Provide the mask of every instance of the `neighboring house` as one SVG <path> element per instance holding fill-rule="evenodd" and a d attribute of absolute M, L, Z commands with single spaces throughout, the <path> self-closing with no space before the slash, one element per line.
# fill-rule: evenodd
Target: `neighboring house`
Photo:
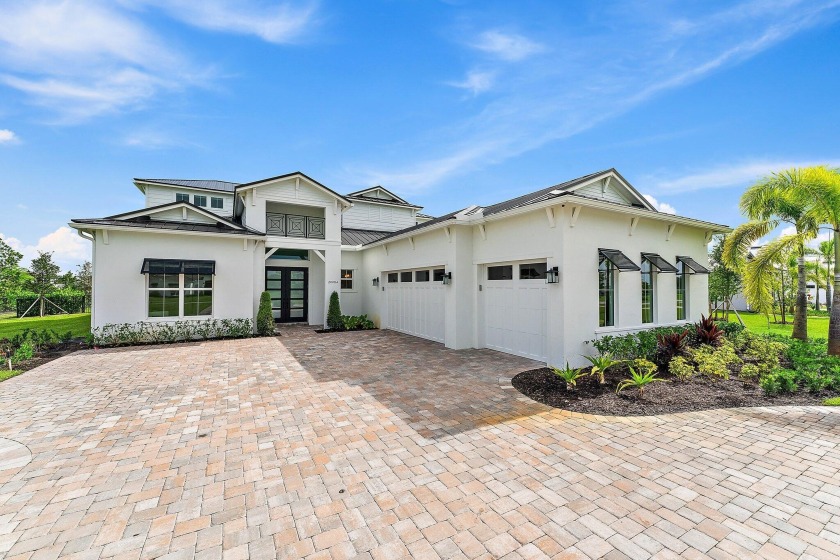
<path fill-rule="evenodd" d="M 214 181 L 135 179 L 134 184 L 146 195 L 146 208 L 101 219 L 75 219 L 69 224 L 93 242 L 93 325 L 186 319 L 255 317 L 261 291 L 271 292 L 276 321 L 324 324 L 329 294 L 339 291 L 343 314 L 367 314 L 380 326 L 443 343 L 451 349 L 490 348 L 554 364 L 581 363 L 583 354 L 592 353 L 585 341 L 601 336 L 696 320 L 708 308 L 707 245 L 713 234 L 731 231 L 725 226 L 659 212 L 613 168 L 489 206 L 472 206 L 435 218 L 418 213 L 421 208 L 378 186 L 343 196 L 299 172 L 242 184 Z"/>

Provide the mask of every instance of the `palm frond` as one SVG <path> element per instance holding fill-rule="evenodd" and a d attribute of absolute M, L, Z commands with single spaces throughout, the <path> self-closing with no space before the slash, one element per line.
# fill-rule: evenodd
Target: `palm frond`
<path fill-rule="evenodd" d="M 772 292 L 778 268 L 782 266 L 789 266 L 790 257 L 794 252 L 798 252 L 809 238 L 808 234 L 795 234 L 780 237 L 764 246 L 756 253 L 755 257 L 744 266 L 743 283 L 744 296 L 751 307 L 763 313 L 767 313 L 772 310 L 773 302 Z"/>
<path fill-rule="evenodd" d="M 732 269 L 737 270 L 743 267 L 745 263 L 750 249 L 757 240 L 767 235 L 778 226 L 779 222 L 776 220 L 754 220 L 741 225 L 726 237 L 722 254 L 723 263 L 728 267 Z"/>
<path fill-rule="evenodd" d="M 828 223 L 835 227 L 840 226 L 840 170 L 830 168 L 826 166 L 816 166 L 807 168 L 803 171 L 804 179 L 791 194 L 796 200 L 806 206 L 808 218 L 817 224 Z"/>

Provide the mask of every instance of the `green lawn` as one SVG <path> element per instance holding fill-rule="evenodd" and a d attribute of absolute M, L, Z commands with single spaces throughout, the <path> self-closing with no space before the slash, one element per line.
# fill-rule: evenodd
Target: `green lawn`
<path fill-rule="evenodd" d="M 764 315 L 746 312 L 739 312 L 748 330 L 758 333 L 770 333 L 790 336 L 792 332 L 792 316 L 787 316 L 788 324 L 785 325 L 772 323 L 768 323 L 767 319 Z M 808 334 L 809 338 L 828 338 L 829 317 L 808 317 Z M 737 323 L 737 318 L 731 313 L 730 320 Z"/>
<path fill-rule="evenodd" d="M 91 317 L 90 313 L 83 314 L 63 315 L 46 316 L 42 318 L 38 317 L 17 319 L 18 318 L 10 318 L 0 319 L 0 339 L 11 337 L 27 328 L 36 330 L 47 329 L 51 329 L 61 334 L 72 330 L 74 337 L 83 337 L 89 334 Z"/>

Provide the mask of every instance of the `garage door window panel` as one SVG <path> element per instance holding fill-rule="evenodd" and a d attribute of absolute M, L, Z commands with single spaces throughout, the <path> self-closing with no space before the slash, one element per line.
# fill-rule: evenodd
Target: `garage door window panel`
<path fill-rule="evenodd" d="M 547 263 L 531 263 L 527 264 L 523 264 L 519 265 L 519 278 L 524 280 L 535 279 L 541 279 L 545 281 L 547 269 Z"/>
<path fill-rule="evenodd" d="M 513 280 L 513 265 L 504 265 L 502 266 L 492 266 L 488 267 L 487 272 L 487 276 L 488 280 L 492 281 Z"/>
<path fill-rule="evenodd" d="M 433 272 L 433 281 L 436 282 L 443 282 L 445 275 L 445 269 L 440 268 L 442 269 L 435 269 Z"/>
<path fill-rule="evenodd" d="M 430 271 L 426 270 L 419 270 L 415 272 L 415 282 L 429 282 L 430 276 Z"/>
<path fill-rule="evenodd" d="M 398 273 L 388 273 L 387 277 L 387 281 L 390 283 L 397 283 L 398 281 Z"/>
<path fill-rule="evenodd" d="M 412 282 L 412 276 L 413 276 L 411 271 L 408 271 L 400 273 L 400 281 L 403 283 L 408 283 Z"/>

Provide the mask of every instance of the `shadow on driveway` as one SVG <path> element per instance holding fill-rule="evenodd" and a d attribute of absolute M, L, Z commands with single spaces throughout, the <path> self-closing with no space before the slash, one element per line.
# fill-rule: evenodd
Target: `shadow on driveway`
<path fill-rule="evenodd" d="M 542 366 L 538 362 L 490 350 L 449 350 L 441 344 L 388 330 L 316 334 L 312 328 L 295 327 L 282 329 L 281 341 L 306 371 L 317 381 L 340 381 L 359 386 L 405 421 L 424 438 L 439 438 L 544 412 L 552 409 L 523 397 L 516 390 L 500 388 L 499 377 Z"/>

